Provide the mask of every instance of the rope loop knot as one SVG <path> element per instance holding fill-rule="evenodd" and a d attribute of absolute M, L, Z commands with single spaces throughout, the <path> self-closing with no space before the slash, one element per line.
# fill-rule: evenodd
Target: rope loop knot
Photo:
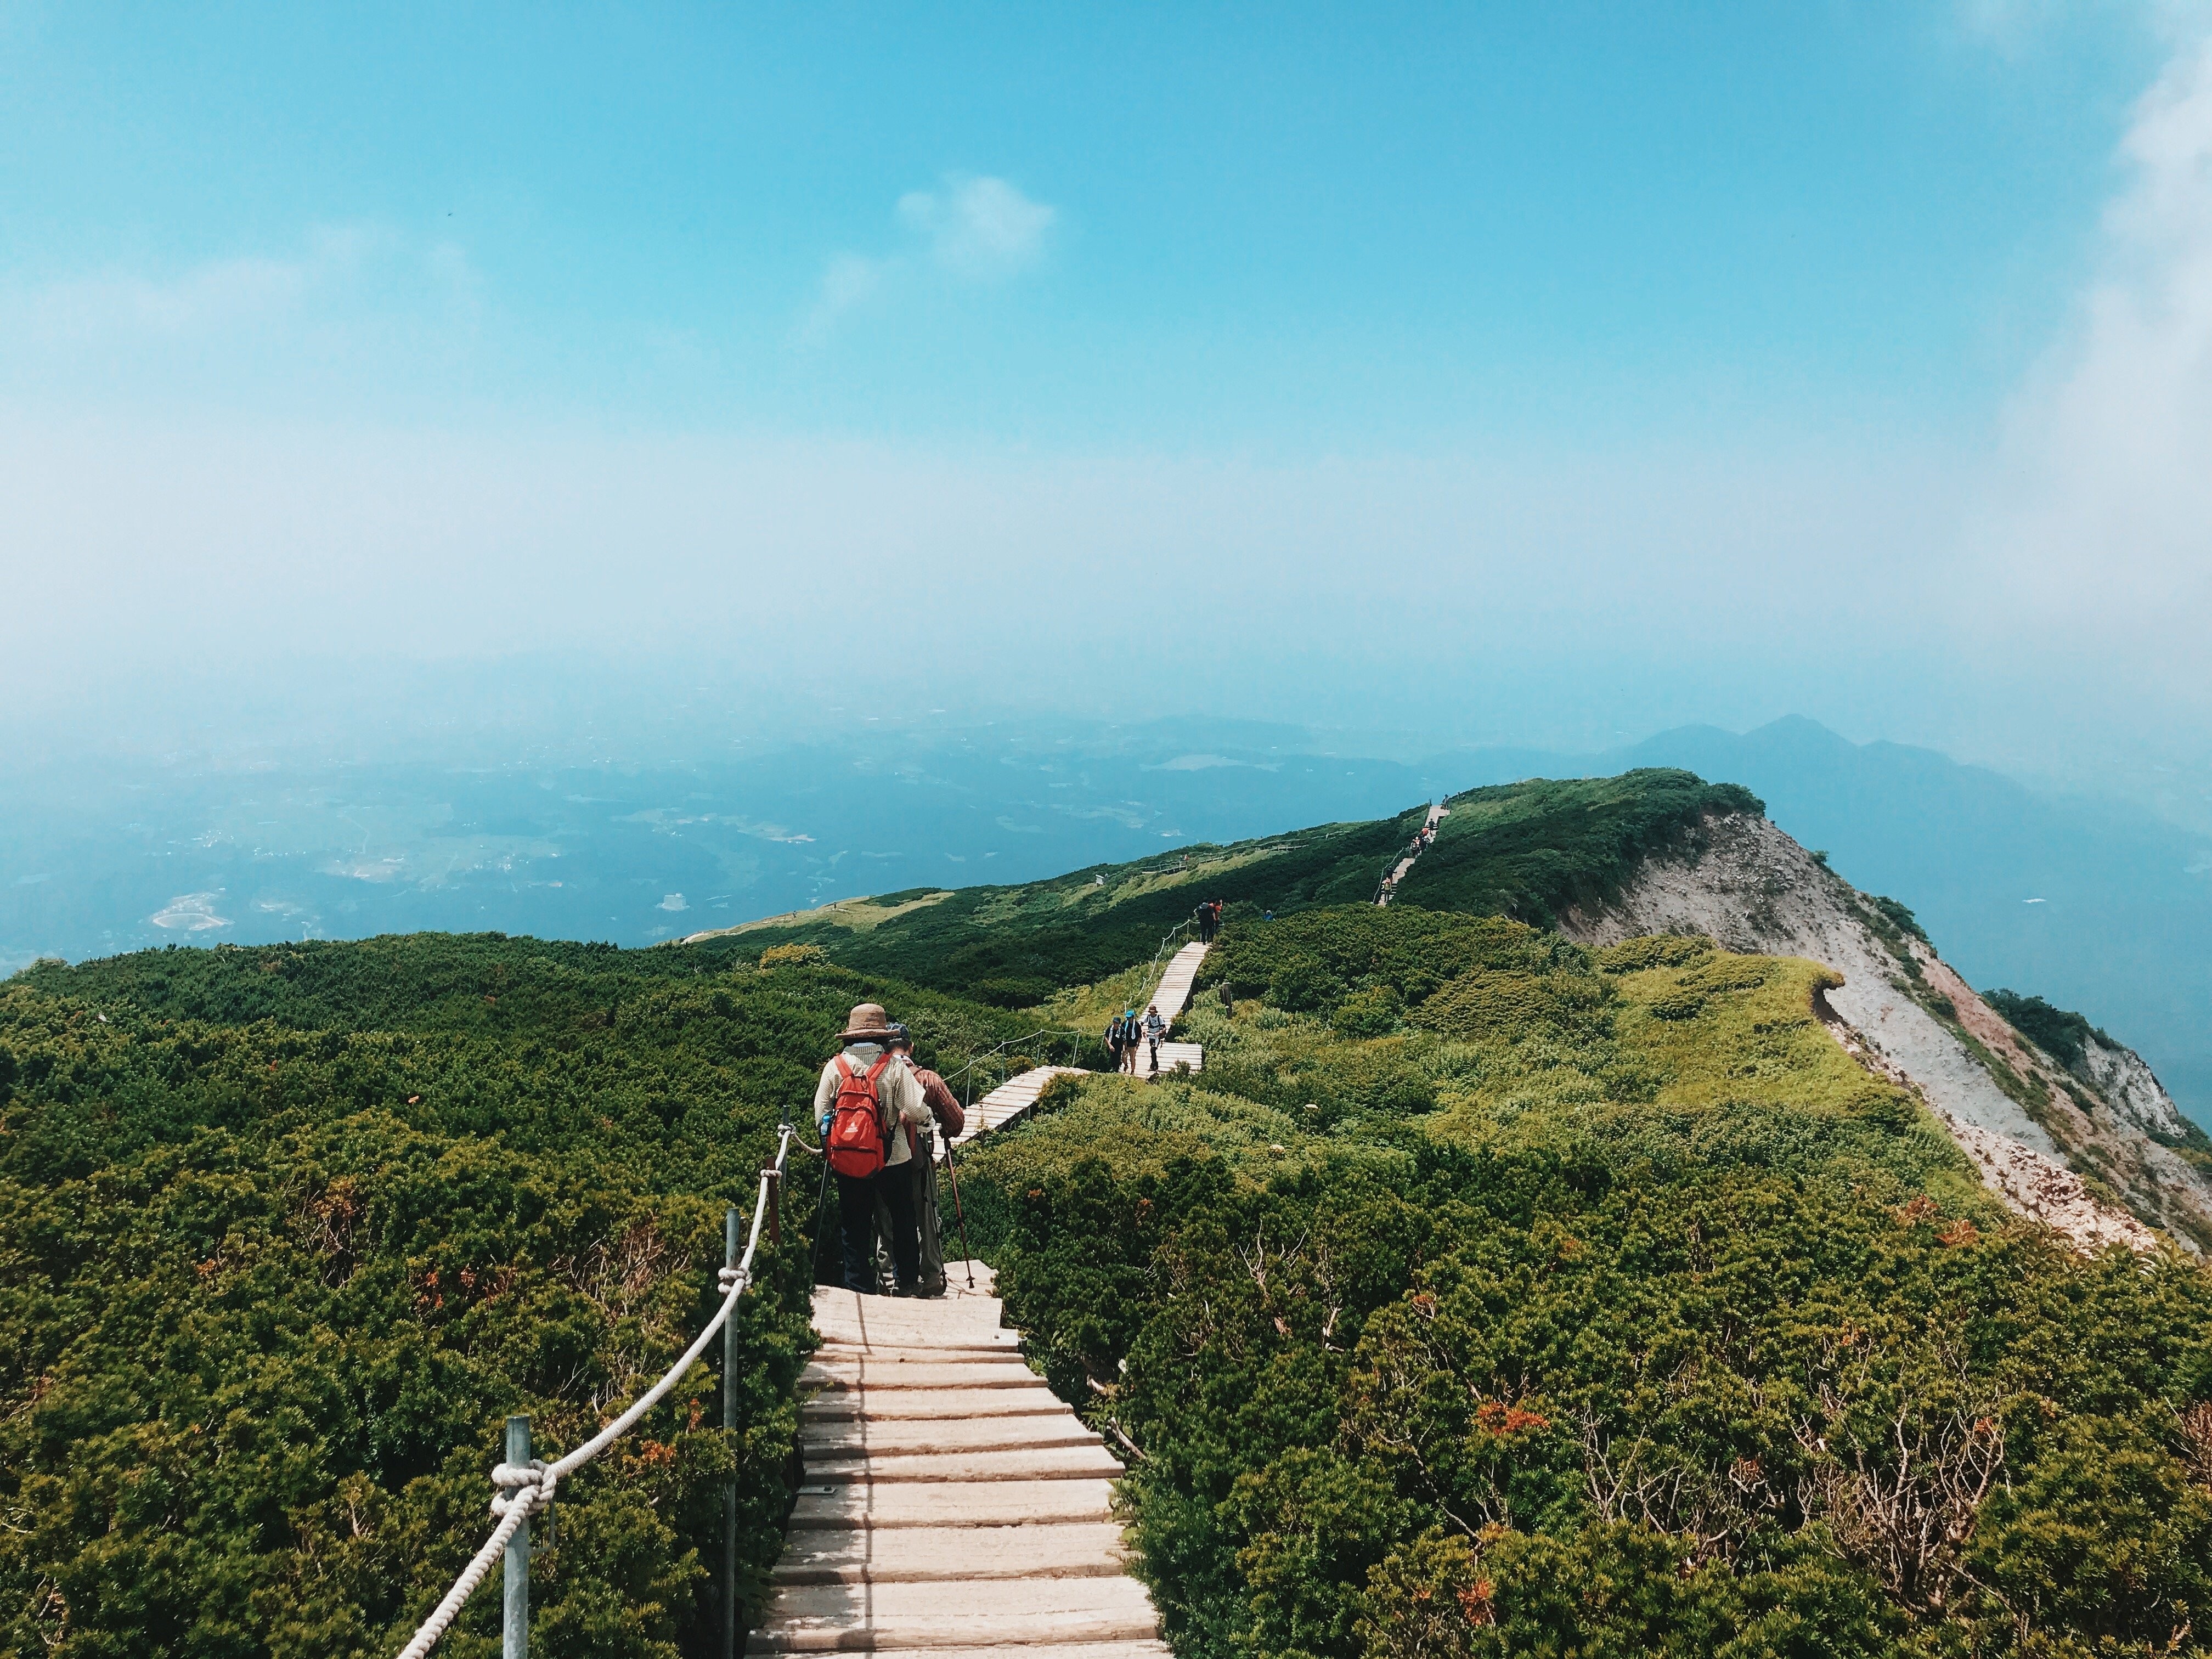
<path fill-rule="evenodd" d="M 501 1491 L 490 1500 L 490 1512 L 495 1516 L 506 1516 L 513 1507 L 520 1504 L 525 1516 L 535 1510 L 550 1507 L 558 1481 L 544 1459 L 533 1459 L 528 1465 L 520 1466 L 500 1462 L 491 1471 L 491 1484 Z"/>

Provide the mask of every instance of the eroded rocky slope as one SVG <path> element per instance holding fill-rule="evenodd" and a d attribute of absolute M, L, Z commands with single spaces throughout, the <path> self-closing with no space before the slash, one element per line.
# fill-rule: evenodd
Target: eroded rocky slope
<path fill-rule="evenodd" d="M 2158 1228 L 2194 1251 L 2212 1249 L 2212 1181 L 2166 1142 L 2184 1139 L 2188 1126 L 2148 1066 L 2131 1049 L 2090 1040 L 2077 1069 L 2062 1065 L 2011 1026 L 1940 957 L 1903 909 L 1860 892 L 1762 816 L 1732 813 L 1708 817 L 1676 847 L 1647 857 L 1613 903 L 1563 916 L 1563 931 L 1595 945 L 1649 933 L 1705 933 L 1731 950 L 1809 957 L 1835 969 L 1845 983 L 1826 993 L 1821 1014 L 1838 1040 L 1871 1068 L 1912 1087 L 1975 1160 L 1986 1182 L 2014 1207 L 2092 1246 L 2117 1241 L 2148 1249 Z"/>

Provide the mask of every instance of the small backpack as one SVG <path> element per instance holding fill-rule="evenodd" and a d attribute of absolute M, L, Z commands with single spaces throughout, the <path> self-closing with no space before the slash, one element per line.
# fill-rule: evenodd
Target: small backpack
<path fill-rule="evenodd" d="M 878 1080 L 894 1058 L 887 1053 L 864 1073 L 842 1055 L 837 1061 L 841 1076 L 826 1144 L 828 1162 L 832 1170 L 842 1176 L 866 1178 L 884 1169 L 888 1156 Z"/>

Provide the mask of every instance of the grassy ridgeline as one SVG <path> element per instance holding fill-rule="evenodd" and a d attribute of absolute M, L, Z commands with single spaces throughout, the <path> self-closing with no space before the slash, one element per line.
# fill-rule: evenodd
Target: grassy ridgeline
<path fill-rule="evenodd" d="M 1224 847 L 1196 846 L 1167 856 L 1079 871 L 1049 881 L 938 894 L 923 889 L 750 927 L 690 949 L 754 954 L 781 943 L 815 943 L 842 963 L 1004 1006 L 1031 1006 L 1150 961 L 1164 932 L 1188 920 L 1200 898 L 1223 898 L 1235 915 L 1289 914 L 1372 900 L 1382 875 L 1424 821 L 1425 807 L 1370 823 L 1329 825 Z M 1404 901 L 1438 909 L 1499 913 L 1545 922 L 1570 907 L 1611 896 L 1643 854 L 1684 838 L 1709 815 L 1761 810 L 1756 799 L 1735 786 L 1706 784 L 1686 772 L 1649 769 L 1613 779 L 1528 781 L 1457 795 L 1438 838 L 1401 890 Z"/>
<path fill-rule="evenodd" d="M 1109 1078 L 1055 1085 L 1036 1121 L 974 1155 L 967 1189 L 992 1230 L 1008 1306 L 1056 1386 L 1099 1426 L 1141 1447 L 1127 1492 L 1145 1564 L 1182 1655 L 2136 1653 L 2185 1651 L 2212 1597 L 2212 1284 L 2194 1261 L 2081 1257 L 2038 1230 L 2011 1224 L 1912 1100 L 1851 1063 L 1813 1017 L 1817 964 L 1728 954 L 1697 939 L 1643 939 L 1595 954 L 1510 921 L 1358 906 L 1229 929 L 1207 971 L 1237 996 L 1232 1012 L 1201 995 L 1186 1024 L 1208 1048 L 1205 1074 L 1147 1085 Z"/>

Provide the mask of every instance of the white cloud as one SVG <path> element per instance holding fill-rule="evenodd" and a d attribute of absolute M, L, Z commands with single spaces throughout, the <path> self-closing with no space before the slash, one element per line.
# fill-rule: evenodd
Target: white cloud
<path fill-rule="evenodd" d="M 16 337 L 54 343 L 82 343 L 130 336 L 179 337 L 240 327 L 265 327 L 361 276 L 366 267 L 396 249 L 397 238 L 372 226 L 318 228 L 299 254 L 288 258 L 250 254 L 204 261 L 164 278 L 112 271 L 66 278 L 0 297 L 0 315 L 10 319 L 7 331 Z M 429 269 L 448 280 L 457 250 L 441 249 L 433 253 Z"/>
<path fill-rule="evenodd" d="M 1000 178 L 947 176 L 938 191 L 912 191 L 901 198 L 896 209 L 900 221 L 927 240 L 932 259 L 942 268 L 970 280 L 994 280 L 1020 273 L 1039 263 L 1057 213 L 1053 207 L 1030 199 L 1019 189 Z"/>
<path fill-rule="evenodd" d="M 964 285 L 1000 283 L 1034 269 L 1042 261 L 1058 210 L 1032 199 L 1002 178 L 946 175 L 937 190 L 908 191 L 896 201 L 895 217 L 913 240 L 909 248 L 877 257 L 842 251 L 828 260 L 799 329 L 800 340 L 812 344 L 824 339 L 842 319 L 928 270 Z"/>
<path fill-rule="evenodd" d="M 1969 566 L 1994 649 L 2021 650 L 2024 635 L 2060 655 L 2081 655 L 2117 690 L 2177 694 L 2203 708 L 2212 696 L 2203 669 L 2203 642 L 2212 627 L 2212 41 L 2201 33 L 2179 47 L 2136 109 L 2119 151 L 2129 178 L 2105 216 L 2096 275 L 2079 299 L 2071 327 L 2014 401 L 1992 490 L 1969 528 Z"/>
<path fill-rule="evenodd" d="M 894 259 L 875 259 L 848 252 L 833 256 L 824 270 L 812 306 L 801 328 L 802 337 L 813 342 L 825 336 L 842 317 L 878 295 L 900 263 Z"/>

